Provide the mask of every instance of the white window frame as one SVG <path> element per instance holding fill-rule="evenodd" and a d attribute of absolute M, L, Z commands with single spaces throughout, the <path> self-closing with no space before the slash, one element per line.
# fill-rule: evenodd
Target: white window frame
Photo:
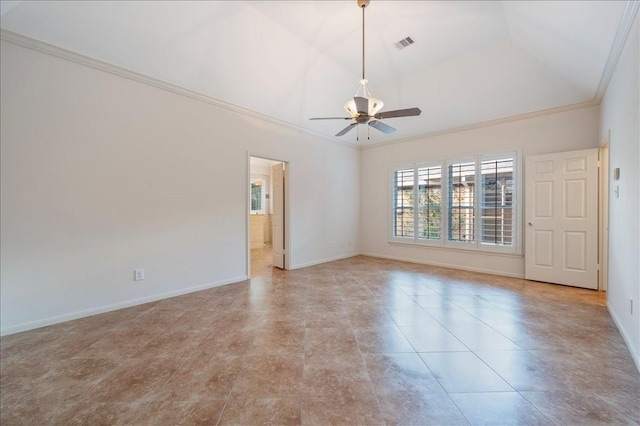
<path fill-rule="evenodd" d="M 477 172 L 479 177 L 478 181 L 481 186 L 481 173 L 482 163 L 488 161 L 494 161 L 506 158 L 513 158 L 513 165 L 514 169 L 513 178 L 513 184 L 514 190 L 512 203 L 513 219 L 513 245 L 509 246 L 482 243 L 482 230 L 481 226 L 478 227 L 476 240 L 480 250 L 504 253 L 511 253 L 516 254 L 521 253 L 520 244 L 520 230 L 522 226 L 522 217 L 520 213 L 520 208 L 522 195 L 520 155 L 518 151 L 503 152 L 486 154 L 478 156 L 477 167 Z M 477 198 L 476 202 L 479 210 L 479 219 L 482 220 L 482 197 L 483 193 L 477 190 Z"/>
<path fill-rule="evenodd" d="M 522 202 L 523 198 L 522 165 L 522 157 L 521 148 L 512 150 L 496 151 L 465 156 L 439 161 L 421 162 L 399 165 L 391 168 L 390 177 L 390 198 L 389 242 L 419 246 L 432 246 L 455 250 L 461 250 L 510 255 L 522 255 Z M 513 245 L 507 246 L 481 243 L 482 209 L 481 203 L 483 191 L 481 177 L 481 168 L 482 162 L 502 159 L 505 158 L 513 158 L 514 172 L 513 177 L 514 181 L 513 208 Z M 474 209 L 475 217 L 473 242 L 449 241 L 449 166 L 458 163 L 475 163 L 474 190 Z M 418 169 L 424 167 L 435 167 L 440 165 L 442 176 L 441 181 L 442 189 L 441 212 L 441 234 L 439 240 L 428 240 L 418 238 L 418 223 L 419 213 L 417 193 L 418 189 Z M 394 205 L 395 171 L 414 168 L 414 237 L 398 237 L 394 236 L 395 214 Z"/>
<path fill-rule="evenodd" d="M 419 176 L 418 169 L 429 167 L 441 167 L 441 173 L 444 173 L 441 162 L 423 162 L 395 167 L 392 169 L 390 182 L 391 181 L 390 191 L 391 195 L 391 207 L 392 213 L 390 219 L 390 241 L 403 244 L 408 244 L 434 246 L 442 246 L 442 235 L 444 202 L 441 202 L 441 217 L 440 221 L 441 239 L 424 239 L 418 238 L 419 230 L 419 220 L 415 219 L 419 217 L 419 197 L 418 192 L 419 188 L 418 181 Z M 395 236 L 395 172 L 401 170 L 407 169 L 414 169 L 414 174 L 413 178 L 414 204 L 413 208 L 414 214 L 413 233 L 414 237 Z M 442 180 L 441 186 L 444 184 L 444 180 Z"/>
<path fill-rule="evenodd" d="M 401 170 L 412 169 L 416 166 L 413 164 L 408 164 L 404 165 L 401 165 L 393 168 L 390 178 L 390 190 L 391 208 L 390 225 L 391 239 L 396 242 L 401 243 L 412 243 L 415 238 L 415 220 L 414 223 L 414 237 L 395 236 L 395 217 L 396 213 L 395 208 L 395 173 Z M 415 172 L 414 174 L 414 194 L 415 192 Z"/>
<path fill-rule="evenodd" d="M 449 204 L 449 167 L 454 164 L 465 163 L 475 163 L 474 176 L 474 196 L 473 205 L 474 215 L 475 217 L 476 207 L 478 200 L 477 179 L 478 171 L 477 158 L 474 156 L 468 156 L 444 161 L 443 163 L 445 191 L 445 209 L 443 229 L 443 242 L 446 247 L 467 250 L 477 250 L 477 220 L 474 224 L 474 242 L 453 241 L 449 240 L 449 212 L 452 208 Z"/>
<path fill-rule="evenodd" d="M 443 224 L 443 214 L 445 210 L 444 206 L 445 202 L 443 195 L 444 186 L 444 170 L 441 162 L 423 162 L 415 165 L 414 192 L 414 197 L 416 201 L 415 209 L 417 213 L 414 217 L 418 219 L 418 220 L 414 220 L 414 235 L 416 236 L 416 240 L 421 244 L 426 245 L 441 245 Z M 432 168 L 435 167 L 440 167 L 441 175 L 441 193 L 440 216 L 440 239 L 423 239 L 418 237 L 419 233 L 419 215 L 420 210 L 419 203 L 419 169 L 424 168 Z"/>

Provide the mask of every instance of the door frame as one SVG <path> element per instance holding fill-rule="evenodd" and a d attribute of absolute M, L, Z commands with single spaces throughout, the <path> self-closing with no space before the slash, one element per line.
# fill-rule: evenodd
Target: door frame
<path fill-rule="evenodd" d="M 608 285 L 608 273 L 609 235 L 608 231 L 609 225 L 609 190 L 610 180 L 609 172 L 610 168 L 609 161 L 609 136 L 607 139 L 603 140 L 599 148 L 598 154 L 599 174 L 598 227 L 598 232 L 599 242 L 598 246 L 599 282 L 598 291 L 607 291 Z"/>
<path fill-rule="evenodd" d="M 246 272 L 247 279 L 251 279 L 251 235 L 250 231 L 251 189 L 251 157 L 259 158 L 276 162 L 285 164 L 285 176 L 284 195 L 285 199 L 284 212 L 284 240 L 285 248 L 284 269 L 289 271 L 291 263 L 291 243 L 290 220 L 291 215 L 290 210 L 290 161 L 276 158 L 266 155 L 258 154 L 247 151 L 246 161 L 245 186 L 246 195 L 245 200 L 245 216 L 246 242 L 245 246 Z"/>

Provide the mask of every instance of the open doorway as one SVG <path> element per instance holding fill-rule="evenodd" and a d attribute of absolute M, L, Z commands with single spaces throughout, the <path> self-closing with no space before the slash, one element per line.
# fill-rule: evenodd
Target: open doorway
<path fill-rule="evenodd" d="M 288 199 L 286 177 L 288 171 L 286 162 L 277 160 L 254 156 L 249 156 L 248 203 L 248 245 L 247 274 L 249 278 L 259 276 L 268 276 L 272 268 L 288 269 L 287 237 L 286 233 L 288 216 L 286 210 Z"/>

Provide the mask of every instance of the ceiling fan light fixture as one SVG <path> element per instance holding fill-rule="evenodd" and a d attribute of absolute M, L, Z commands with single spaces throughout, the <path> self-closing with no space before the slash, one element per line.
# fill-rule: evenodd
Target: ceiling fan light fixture
<path fill-rule="evenodd" d="M 372 117 L 383 108 L 384 104 L 382 100 L 373 97 L 367 85 L 368 81 L 364 78 L 360 80 L 360 84 L 353 98 L 349 99 L 344 105 L 344 108 L 351 116 L 355 118 L 364 113 Z M 367 101 L 366 111 L 358 111 L 356 100 L 357 97 L 365 98 Z"/>
<path fill-rule="evenodd" d="M 418 116 L 421 112 L 419 108 L 413 108 L 380 112 L 385 103 L 379 99 L 373 97 L 368 87 L 368 82 L 365 76 L 365 9 L 369 3 L 369 0 L 357 0 L 358 5 L 362 10 L 362 78 L 356 91 L 355 95 L 344 104 L 344 108 L 350 117 L 327 117 L 311 118 L 311 120 L 352 120 L 354 121 L 335 135 L 336 137 L 343 136 L 359 124 L 366 124 L 386 134 L 390 134 L 394 132 L 394 128 L 380 121 L 380 120 L 388 118 Z"/>
<path fill-rule="evenodd" d="M 355 117 L 357 116 L 357 110 L 356 106 L 355 101 L 352 97 L 344 104 L 344 108 L 350 116 Z"/>
<path fill-rule="evenodd" d="M 367 112 L 366 110 L 367 115 L 371 117 L 378 113 L 384 106 L 384 102 L 379 99 L 371 97 L 364 97 L 368 100 Z M 360 114 L 357 107 L 355 97 L 350 99 L 344 104 L 344 108 L 350 116 L 355 118 Z"/>
<path fill-rule="evenodd" d="M 384 102 L 379 99 L 375 98 L 368 98 L 369 100 L 369 109 L 368 114 L 369 116 L 373 116 L 379 112 L 383 107 L 384 106 Z"/>

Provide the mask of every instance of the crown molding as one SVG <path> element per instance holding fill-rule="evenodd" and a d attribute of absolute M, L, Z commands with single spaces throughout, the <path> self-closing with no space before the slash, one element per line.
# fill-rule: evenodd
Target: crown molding
<path fill-rule="evenodd" d="M 324 135 L 310 130 L 231 103 L 226 102 L 182 87 L 177 85 L 87 56 L 73 52 L 63 48 L 4 29 L 0 29 L 0 40 L 33 50 L 61 59 L 88 67 L 163 90 L 175 94 L 183 96 L 221 108 L 268 123 L 303 133 L 354 149 L 360 149 L 357 144 Z"/>
<path fill-rule="evenodd" d="M 300 132 L 354 149 L 360 150 L 400 143 L 415 141 L 453 133 L 497 125 L 553 114 L 600 105 L 632 27 L 635 18 L 640 7 L 640 1 L 634 0 L 627 0 L 625 10 L 622 16 L 594 98 L 590 101 L 573 104 L 505 117 L 498 119 L 435 131 L 400 139 L 367 144 L 347 141 L 315 132 L 300 126 L 199 93 L 165 81 L 144 75 L 94 58 L 83 55 L 34 39 L 4 29 L 0 30 L 0 39 L 30 49 L 128 79 L 196 100 L 268 123 Z"/>
<path fill-rule="evenodd" d="M 625 9 L 621 18 L 616 35 L 601 77 L 594 99 L 599 103 L 601 102 L 614 72 L 627 40 L 640 6 L 640 1 L 636 0 L 627 0 Z"/>
<path fill-rule="evenodd" d="M 431 132 L 406 138 L 364 145 L 360 145 L 360 150 L 379 147 L 392 144 L 410 142 L 463 131 L 503 124 L 527 119 L 600 105 L 610 81 L 612 77 L 629 35 L 640 6 L 640 0 L 627 0 L 626 5 L 617 30 L 612 47 L 610 51 L 597 89 L 593 99 L 590 101 L 583 102 L 516 115 L 488 121 Z"/>
<path fill-rule="evenodd" d="M 454 127 L 405 138 L 360 146 L 360 149 L 369 149 L 399 143 L 411 142 L 459 132 L 488 127 L 544 116 L 596 106 L 601 102 L 594 100 L 578 103 L 520 114 L 468 125 Z"/>

